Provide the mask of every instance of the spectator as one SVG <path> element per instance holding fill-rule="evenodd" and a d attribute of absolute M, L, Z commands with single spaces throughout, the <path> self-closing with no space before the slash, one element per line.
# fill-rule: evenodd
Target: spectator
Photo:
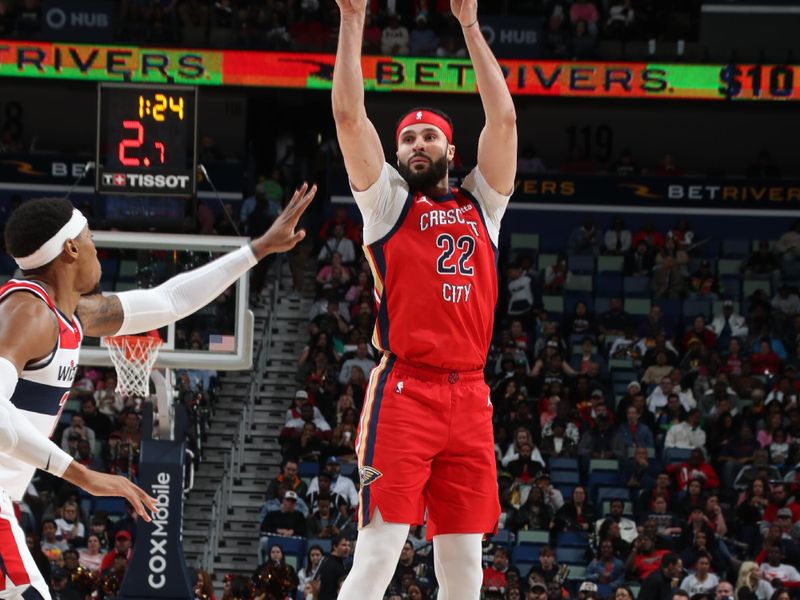
<path fill-rule="evenodd" d="M 85 529 L 79 518 L 79 513 L 78 506 L 75 502 L 69 501 L 64 503 L 61 509 L 61 517 L 55 520 L 56 526 L 56 536 L 60 539 L 66 541 L 73 547 L 83 544 L 83 539 L 85 536 Z"/>
<path fill-rule="evenodd" d="M 648 220 L 644 224 L 642 228 L 633 235 L 632 246 L 636 247 L 640 240 L 644 240 L 648 247 L 654 251 L 659 251 L 664 246 L 665 240 L 663 234 L 656 230 L 652 221 Z"/>
<path fill-rule="evenodd" d="M 704 349 L 711 350 L 715 348 L 717 341 L 716 335 L 706 324 L 704 315 L 698 315 L 693 319 L 692 326 L 684 334 L 682 342 L 685 349 L 689 347 L 691 340 L 697 339 Z"/>
<path fill-rule="evenodd" d="M 767 552 L 767 561 L 761 565 L 761 576 L 772 585 L 776 588 L 785 588 L 796 589 L 800 588 L 800 574 L 794 566 L 783 563 L 784 553 L 780 545 L 772 545 Z"/>
<path fill-rule="evenodd" d="M 334 252 L 338 252 L 341 256 L 342 263 L 349 265 L 353 263 L 356 258 L 355 247 L 353 241 L 345 236 L 345 229 L 342 224 L 338 224 L 333 227 L 333 235 L 326 239 L 320 252 L 318 258 L 321 261 L 326 262 L 331 261 Z"/>
<path fill-rule="evenodd" d="M 635 28 L 635 12 L 633 6 L 633 0 L 615 0 L 609 10 L 608 17 L 605 27 L 605 37 L 611 39 L 618 39 L 624 41 L 628 39 L 633 35 Z"/>
<path fill-rule="evenodd" d="M 699 269 L 692 274 L 689 284 L 689 299 L 707 299 L 716 301 L 722 290 L 719 280 L 711 271 L 711 266 L 708 260 L 701 261 Z"/>
<path fill-rule="evenodd" d="M 646 241 L 640 239 L 634 246 L 625 253 L 623 267 L 624 276 L 649 277 L 653 269 L 654 262 L 652 253 Z"/>
<path fill-rule="evenodd" d="M 696 594 L 709 592 L 713 592 L 719 583 L 719 579 L 716 574 L 710 572 L 711 566 L 711 557 L 707 554 L 700 554 L 694 565 L 686 565 L 694 569 L 694 573 L 687 575 L 681 582 L 680 587 L 692 597 Z"/>
<path fill-rule="evenodd" d="M 591 215 L 586 215 L 581 226 L 573 230 L 569 237 L 568 243 L 569 255 L 590 255 L 597 256 L 600 252 L 600 238 L 601 234 L 595 226 Z"/>
<path fill-rule="evenodd" d="M 569 59 L 569 35 L 564 23 L 564 19 L 562 15 L 558 14 L 554 14 L 549 17 L 547 30 L 545 34 L 544 46 L 548 57 L 552 59 Z"/>
<path fill-rule="evenodd" d="M 298 579 L 298 592 L 303 592 L 306 584 L 315 580 L 320 565 L 324 556 L 324 552 L 319 545 L 315 544 L 309 548 L 304 565 L 297 573 Z M 307 598 L 304 594 L 302 598 Z"/>
<path fill-rule="evenodd" d="M 331 236 L 331 232 L 335 229 L 336 225 L 340 225 L 344 227 L 345 236 L 357 244 L 361 242 L 361 236 L 360 227 L 355 224 L 348 214 L 347 206 L 337 205 L 335 209 L 334 215 L 325 221 L 320 229 L 319 238 L 321 242 L 327 241 Z"/>
<path fill-rule="evenodd" d="M 586 488 L 582 485 L 578 485 L 573 490 L 571 499 L 562 506 L 555 514 L 554 532 L 572 531 L 585 532 L 590 531 L 593 524 L 596 519 L 594 506 L 587 501 L 587 497 Z"/>
<path fill-rule="evenodd" d="M 546 504 L 551 508 L 554 513 L 560 509 L 564 504 L 563 496 L 560 491 L 553 486 L 551 482 L 549 473 L 546 471 L 542 471 L 537 474 L 536 481 L 536 486 L 541 489 Z"/>
<path fill-rule="evenodd" d="M 718 346 L 723 347 L 727 346 L 732 338 L 747 338 L 749 330 L 745 318 L 741 315 L 735 312 L 734 302 L 730 300 L 723 301 L 722 314 L 715 316 L 710 326 L 711 331 L 717 336 L 718 342 Z"/>
<path fill-rule="evenodd" d="M 507 312 L 509 316 L 524 316 L 532 311 L 534 304 L 534 299 L 532 287 L 532 278 L 523 272 L 518 262 L 510 266 L 508 270 L 508 305 Z"/>
<path fill-rule="evenodd" d="M 416 17 L 414 30 L 410 34 L 410 51 L 412 56 L 434 56 L 438 43 L 438 37 L 431 28 L 428 19 L 425 15 L 421 14 Z"/>
<path fill-rule="evenodd" d="M 766 240 L 760 240 L 758 244 L 758 249 L 744 262 L 743 267 L 745 276 L 752 275 L 770 275 L 773 284 L 773 288 L 777 288 L 780 275 L 780 264 L 774 253 L 771 251 L 769 242 Z"/>
<path fill-rule="evenodd" d="M 770 600 L 774 593 L 774 589 L 770 584 L 762 578 L 760 569 L 757 563 L 750 561 L 743 562 L 739 571 L 736 588 L 736 593 L 738 598 L 745 598 L 745 591 L 750 593 L 749 597 L 758 600 Z"/>
<path fill-rule="evenodd" d="M 700 479 L 703 483 L 703 489 L 708 490 L 719 488 L 720 484 L 719 478 L 712 466 L 705 459 L 701 448 L 692 450 L 688 461 L 671 465 L 667 467 L 667 472 L 675 477 L 677 485 L 678 491 L 684 491 L 688 485 L 689 481 L 696 479 Z"/>
<path fill-rule="evenodd" d="M 530 144 L 526 144 L 520 152 L 517 162 L 517 172 L 527 174 L 538 174 L 546 172 L 545 166 L 541 159 L 537 155 L 534 149 Z"/>
<path fill-rule="evenodd" d="M 538 460 L 535 460 L 532 455 L 534 449 L 531 443 L 525 442 L 519 446 L 519 457 L 511 462 L 507 465 L 507 471 L 518 481 L 524 484 L 532 481 L 536 473 L 545 467 L 543 459 L 537 449 Z"/>
<path fill-rule="evenodd" d="M 262 534 L 271 533 L 284 536 L 306 536 L 306 522 L 302 514 L 296 510 L 296 504 L 299 496 L 293 491 L 289 490 L 284 494 L 280 510 L 268 512 L 261 524 L 261 530 Z"/>
<path fill-rule="evenodd" d="M 624 563 L 614 556 L 614 550 L 612 542 L 609 540 L 600 541 L 600 547 L 599 556 L 590 562 L 586 570 L 586 579 L 596 583 L 608 585 L 614 587 L 620 585 L 624 582 Z"/>
<path fill-rule="evenodd" d="M 674 385 L 671 377 L 663 377 L 659 385 L 653 391 L 647 399 L 647 406 L 649 411 L 654 415 L 667 405 L 668 397 L 674 393 Z M 687 396 L 681 392 L 677 394 L 681 405 L 685 411 L 689 411 L 694 407 Z"/>
<path fill-rule="evenodd" d="M 591 32 L 590 24 L 585 20 L 580 20 L 574 23 L 574 28 L 571 46 L 572 46 L 572 59 L 583 60 L 594 58 L 596 51 L 596 39 Z"/>
<path fill-rule="evenodd" d="M 341 465 L 337 457 L 332 456 L 327 459 L 326 466 L 326 470 L 330 475 L 332 480 L 331 489 L 334 493 L 338 494 L 345 498 L 352 509 L 359 505 L 359 497 L 354 484 L 352 480 L 341 475 Z M 312 494 L 319 490 L 319 482 L 318 477 L 312 480 L 308 489 L 308 494 Z"/>
<path fill-rule="evenodd" d="M 329 538 L 340 533 L 344 528 L 349 520 L 347 510 L 343 513 L 333 503 L 331 496 L 327 494 L 319 494 L 317 497 L 317 507 L 314 513 L 308 517 L 306 529 L 310 538 Z"/>
<path fill-rule="evenodd" d="M 654 299 L 681 299 L 685 295 L 687 287 L 687 280 L 682 268 L 676 261 L 673 256 L 666 256 L 661 264 L 654 268 L 652 277 L 651 288 Z"/>
<path fill-rule="evenodd" d="M 597 520 L 595 524 L 595 529 L 601 541 L 605 539 L 610 539 L 607 532 L 612 524 L 616 525 L 619 532 L 619 537 L 628 544 L 632 543 L 638 536 L 638 532 L 636 524 L 633 520 L 629 519 L 624 516 L 625 502 L 622 498 L 614 498 L 609 503 L 609 512 L 608 516 Z"/>
<path fill-rule="evenodd" d="M 574 441 L 566 435 L 566 425 L 562 419 L 556 418 L 552 420 L 551 434 L 543 436 L 541 447 L 541 454 L 548 459 L 555 457 L 573 457 L 577 456 L 578 448 Z"/>
<path fill-rule="evenodd" d="M 410 38 L 408 30 L 401 22 L 398 14 L 390 14 L 388 24 L 383 30 L 381 42 L 381 50 L 384 55 L 391 55 L 396 56 L 409 54 L 409 46 Z"/>
<path fill-rule="evenodd" d="M 753 354 L 750 361 L 750 366 L 754 375 L 763 375 L 770 376 L 779 372 L 780 368 L 780 358 L 777 353 L 773 350 L 769 338 L 761 338 L 758 347 L 758 352 Z"/>
<path fill-rule="evenodd" d="M 370 357 L 367 342 L 361 340 L 358 344 L 355 356 L 346 360 L 342 365 L 339 374 L 339 383 L 344 385 L 350 380 L 350 372 L 353 366 L 358 366 L 367 375 L 376 365 L 375 361 Z"/>
<path fill-rule="evenodd" d="M 553 518 L 554 512 L 550 506 L 546 503 L 542 489 L 537 485 L 533 485 L 531 488 L 525 501 L 514 514 L 509 528 L 513 531 L 517 531 L 521 529 L 536 530 L 545 530 L 550 529 L 553 524 Z"/>
<path fill-rule="evenodd" d="M 616 336 L 623 335 L 628 327 L 633 326 L 634 322 L 631 316 L 623 310 L 622 300 L 618 295 L 610 298 L 608 311 L 600 315 L 598 322 L 599 331 L 602 336 Z"/>
<path fill-rule="evenodd" d="M 670 553 L 666 550 L 657 550 L 655 546 L 655 542 L 654 538 L 648 535 L 640 535 L 634 542 L 633 548 L 626 562 L 626 572 L 631 579 L 635 579 L 644 582 L 652 574 L 659 570 L 663 557 Z M 643 598 L 652 598 L 649 596 L 640 596 Z M 653 600 L 660 596 L 652 596 Z"/>
<path fill-rule="evenodd" d="M 82 415 L 78 414 L 74 414 L 71 419 L 69 427 L 65 428 L 62 434 L 62 438 L 61 445 L 63 450 L 67 451 L 69 447 L 68 443 L 70 436 L 75 435 L 79 436 L 79 439 L 84 439 L 88 441 L 93 448 L 96 440 L 95 432 L 93 431 L 85 425 Z"/>
<path fill-rule="evenodd" d="M 534 564 L 531 568 L 528 579 L 535 575 L 548 584 L 556 580 L 559 575 L 560 570 L 555 560 L 555 555 L 553 549 L 549 546 L 545 545 L 540 548 L 539 553 L 539 565 Z"/>
<path fill-rule="evenodd" d="M 114 548 L 104 555 L 100 567 L 101 574 L 114 566 L 114 561 L 117 556 L 125 558 L 126 562 L 129 562 L 132 556 L 132 538 L 130 533 L 126 530 L 120 530 L 115 535 L 114 540 Z"/>
<path fill-rule="evenodd" d="M 86 548 L 79 551 L 79 564 L 86 569 L 90 571 L 97 577 L 100 573 L 103 556 L 101 552 L 101 544 L 99 536 L 93 533 L 86 535 Z"/>
<path fill-rule="evenodd" d="M 622 218 L 618 216 L 613 219 L 609 229 L 605 232 L 604 241 L 605 253 L 612 255 L 624 255 L 631 249 L 631 231 L 627 229 Z"/>
<path fill-rule="evenodd" d="M 285 458 L 281 465 L 281 473 L 268 483 L 266 494 L 266 499 L 271 500 L 278 497 L 278 488 L 283 487 L 287 490 L 295 491 L 299 496 L 304 496 L 308 493 L 306 484 L 302 480 L 297 474 L 298 470 L 298 464 L 297 460 L 290 458 Z"/>
<path fill-rule="evenodd" d="M 640 174 L 640 168 L 634 161 L 632 153 L 629 149 L 625 149 L 621 154 L 619 160 L 613 165 L 612 170 L 615 174 L 621 177 L 626 177 L 635 176 Z M 655 247 L 655 244 L 650 243 L 650 247 Z M 577 7 L 577 4 L 572 7 Z"/>
<path fill-rule="evenodd" d="M 484 589 L 495 588 L 506 592 L 507 588 L 506 574 L 508 570 L 509 562 L 508 551 L 500 545 L 494 550 L 492 563 L 483 569 L 483 585 Z"/>
<path fill-rule="evenodd" d="M 67 571 L 59 567 L 54 567 L 51 572 L 50 584 L 51 596 L 53 600 L 81 600 L 81 595 L 73 588 L 69 582 L 69 575 Z"/>
<path fill-rule="evenodd" d="M 704 449 L 706 442 L 706 434 L 700 427 L 700 423 L 701 415 L 699 410 L 695 408 L 688 412 L 687 420 L 671 427 L 667 433 L 664 443 L 664 448 Z"/>
<path fill-rule="evenodd" d="M 594 37 L 597 32 L 597 23 L 599 19 L 599 14 L 597 9 L 591 0 L 576 0 L 574 4 L 570 7 L 570 20 L 575 27 L 581 21 L 585 21 L 587 25 L 589 33 Z"/>
<path fill-rule="evenodd" d="M 669 553 L 662 557 L 660 567 L 643 581 L 642 587 L 640 593 L 641 597 L 650 600 L 672 600 L 673 596 L 672 590 L 676 587 L 681 578 L 683 570 L 682 562 L 680 558 L 677 554 Z"/>
<path fill-rule="evenodd" d="M 619 458 L 627 457 L 628 449 L 634 447 L 655 448 L 655 441 L 652 432 L 648 426 L 640 421 L 640 412 L 636 407 L 631 405 L 627 408 L 626 415 L 626 422 L 618 427 L 616 433 L 614 440 L 614 454 Z"/>
<path fill-rule="evenodd" d="M 336 600 L 340 584 L 347 572 L 344 561 L 348 556 L 350 552 L 350 541 L 340 534 L 332 537 L 332 549 L 330 554 L 324 557 L 318 569 L 320 585 L 317 600 Z"/>
<path fill-rule="evenodd" d="M 545 270 L 543 290 L 545 294 L 557 295 L 563 293 L 565 287 L 569 282 L 572 275 L 568 268 L 566 256 L 560 253 L 556 259 L 555 263 L 547 266 Z"/>

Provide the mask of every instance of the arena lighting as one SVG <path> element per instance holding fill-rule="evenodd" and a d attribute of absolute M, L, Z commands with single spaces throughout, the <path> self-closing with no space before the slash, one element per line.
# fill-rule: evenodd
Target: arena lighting
<path fill-rule="evenodd" d="M 334 54 L 314 54 L 226 50 L 194 50 L 0 40 L 0 76 L 112 82 L 287 88 L 331 90 Z M 737 100 L 788 101 L 800 99 L 800 65 L 711 64 L 707 65 L 645 62 L 573 62 L 500 59 L 513 95 L 601 98 L 623 98 L 673 100 Z M 365 56 L 362 63 L 365 76 L 365 89 L 369 91 L 402 92 L 475 93 L 475 79 L 469 60 L 411 57 Z"/>

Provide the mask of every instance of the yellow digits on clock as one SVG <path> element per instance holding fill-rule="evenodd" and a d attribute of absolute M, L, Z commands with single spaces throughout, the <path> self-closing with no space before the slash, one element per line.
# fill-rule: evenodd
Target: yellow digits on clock
<path fill-rule="evenodd" d="M 155 121 L 163 122 L 165 119 L 163 112 L 167 109 L 167 97 L 163 94 L 158 93 L 154 95 L 155 103 L 152 110 L 152 116 Z"/>
<path fill-rule="evenodd" d="M 177 102 L 175 102 L 173 97 L 170 96 L 169 101 L 169 107 L 171 111 L 177 113 L 179 120 L 184 120 L 184 101 L 183 97 L 178 96 Z"/>

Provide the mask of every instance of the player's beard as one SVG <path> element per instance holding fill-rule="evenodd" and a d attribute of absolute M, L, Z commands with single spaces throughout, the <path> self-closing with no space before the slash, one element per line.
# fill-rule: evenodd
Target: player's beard
<path fill-rule="evenodd" d="M 447 159 L 444 155 L 435 161 L 427 157 L 430 162 L 428 168 L 418 172 L 411 169 L 410 162 L 412 159 L 420 157 L 420 155 L 416 155 L 410 157 L 407 163 L 398 162 L 398 171 L 408 184 L 411 192 L 425 191 L 436 187 L 447 175 L 448 163 Z"/>

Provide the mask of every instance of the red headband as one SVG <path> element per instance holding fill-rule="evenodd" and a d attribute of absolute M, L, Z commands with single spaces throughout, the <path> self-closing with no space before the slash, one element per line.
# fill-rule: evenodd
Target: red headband
<path fill-rule="evenodd" d="M 424 124 L 431 125 L 442 131 L 446 138 L 448 143 L 452 145 L 452 128 L 446 119 L 435 113 L 427 110 L 419 110 L 408 113 L 400 122 L 397 128 L 396 137 L 398 140 L 402 131 L 408 126 L 416 124 Z"/>

